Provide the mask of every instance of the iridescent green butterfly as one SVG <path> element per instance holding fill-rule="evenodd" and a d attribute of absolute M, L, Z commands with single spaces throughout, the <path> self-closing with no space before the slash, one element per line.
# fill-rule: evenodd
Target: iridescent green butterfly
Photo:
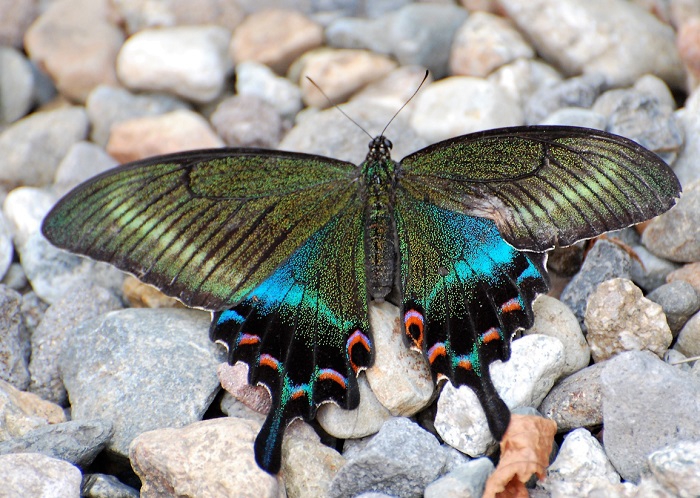
<path fill-rule="evenodd" d="M 111 170 L 82 184 L 58 203 L 45 219 L 42 233 L 57 246 L 114 264 L 191 306 L 214 310 L 211 338 L 228 346 L 230 364 L 243 360 L 249 367 L 249 382 L 266 386 L 272 395 L 272 408 L 255 442 L 255 457 L 262 468 L 273 473 L 279 471 L 282 434 L 293 418 L 313 419 L 320 403 L 331 401 L 349 410 L 359 403 L 357 372 L 372 365 L 373 349 L 367 301 L 385 299 L 395 288 L 408 344 L 424 353 L 436 379 L 447 378 L 455 385 L 469 385 L 479 395 L 494 437 L 501 439 L 511 415 L 490 381 L 488 365 L 495 360 L 508 360 L 513 332 L 533 324 L 532 300 L 548 288 L 543 251 L 649 219 L 671 208 L 681 189 L 672 171 L 657 156 L 626 138 L 584 128 L 540 126 L 507 128 L 471 134 L 440 142 L 395 162 L 390 159 L 391 142 L 382 135 L 371 141 L 366 159 L 360 166 L 317 155 L 255 149 L 220 149 L 196 151 L 151 158 Z"/>

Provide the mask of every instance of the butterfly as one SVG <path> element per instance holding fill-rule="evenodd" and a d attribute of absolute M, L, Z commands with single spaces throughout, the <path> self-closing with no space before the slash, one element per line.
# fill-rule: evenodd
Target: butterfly
<path fill-rule="evenodd" d="M 295 418 L 312 420 L 320 404 L 331 401 L 348 410 L 359 405 L 357 374 L 373 364 L 373 338 L 368 316 L 368 301 L 394 300 L 400 307 L 407 345 L 424 353 L 436 381 L 445 378 L 456 386 L 467 385 L 478 394 L 493 435 L 500 440 L 508 426 L 510 413 L 489 379 L 489 363 L 509 359 L 512 334 L 533 324 L 532 301 L 549 288 L 544 256 L 547 250 L 641 222 L 670 209 L 680 194 L 680 184 L 670 168 L 657 156 L 629 139 L 588 128 L 534 126 L 497 129 L 465 135 L 436 143 L 394 162 L 389 155 L 393 144 L 382 134 L 371 141 L 365 161 L 361 165 L 316 155 L 250 148 L 226 148 L 185 152 L 146 159 L 113 169 L 83 183 L 59 201 L 45 218 L 41 231 L 55 246 L 111 263 L 190 306 L 213 310 L 210 338 L 228 346 L 228 363 L 245 362 L 249 368 L 249 383 L 267 386 L 273 403 L 253 447 L 258 465 L 272 474 L 280 470 L 282 437 L 287 424 Z"/>

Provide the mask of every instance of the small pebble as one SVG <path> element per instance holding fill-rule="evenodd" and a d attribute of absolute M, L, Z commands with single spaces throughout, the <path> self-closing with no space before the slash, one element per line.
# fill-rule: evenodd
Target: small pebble
<path fill-rule="evenodd" d="M 288 79 L 278 76 L 269 68 L 263 64 L 252 61 L 244 61 L 235 66 L 236 80 L 236 93 L 241 96 L 255 96 L 268 103 L 285 119 L 293 118 L 302 109 L 301 90 Z"/>
<path fill-rule="evenodd" d="M 679 267 L 678 263 L 673 263 L 650 252 L 643 246 L 639 245 L 631 246 L 634 256 L 631 261 L 632 265 L 630 269 L 630 279 L 641 288 L 648 292 L 652 291 L 665 283 L 668 275 Z"/>
<path fill-rule="evenodd" d="M 66 415 L 60 406 L 42 399 L 34 394 L 18 390 L 9 383 L 0 379 L 0 417 L 4 422 L 0 426 L 0 441 L 4 441 L 19 437 L 31 431 L 48 425 L 61 423 L 66 421 Z"/>
<path fill-rule="evenodd" d="M 665 315 L 668 324 L 675 338 L 683 326 L 693 314 L 700 310 L 700 296 L 690 283 L 681 280 L 677 280 L 661 286 L 657 288 L 646 296 L 648 299 L 661 305 Z"/>
<path fill-rule="evenodd" d="M 243 96 L 237 95 L 223 100 L 209 119 L 217 133 L 228 146 L 239 147 L 253 147 L 274 148 L 281 138 L 282 130 L 282 121 L 280 116 L 272 105 L 253 95 Z"/>
<path fill-rule="evenodd" d="M 673 348 L 690 357 L 700 356 L 700 313 L 696 313 L 687 321 L 678 334 L 677 340 Z"/>
<path fill-rule="evenodd" d="M 486 79 L 501 86 L 519 107 L 523 108 L 525 103 L 541 88 L 553 86 L 563 80 L 562 76 L 551 66 L 538 59 L 518 59 L 513 62 L 505 65 L 496 70 Z"/>
<path fill-rule="evenodd" d="M 81 486 L 81 497 L 90 498 L 139 498 L 139 492 L 135 489 L 123 483 L 113 476 L 108 474 L 84 474 Z"/>
<path fill-rule="evenodd" d="M 88 179 L 112 168 L 118 165 L 118 162 L 106 153 L 102 148 L 91 142 L 81 141 L 72 145 L 57 168 L 54 183 L 54 191 L 59 195 L 63 195 L 79 184 Z"/>
<path fill-rule="evenodd" d="M 237 2 L 233 2 L 226 0 L 198 0 L 194 2 L 186 0 L 173 0 L 157 3 L 128 0 L 112 0 L 111 4 L 118 12 L 124 22 L 127 33 L 132 34 L 148 28 L 179 26 L 217 24 L 231 30 L 238 26 L 244 17 L 244 12 Z"/>
<path fill-rule="evenodd" d="M 162 91 L 171 93 L 197 103 L 204 103 L 212 101 L 222 92 L 226 77 L 231 69 L 226 51 L 230 36 L 228 30 L 218 26 L 189 26 L 143 30 L 129 38 L 120 50 L 116 67 L 120 79 L 129 89 L 139 91 Z"/>
<path fill-rule="evenodd" d="M 34 98 L 34 75 L 29 61 L 16 49 L 9 47 L 4 47 L 0 42 L 0 125 L 10 123 L 24 117 L 32 106 Z"/>
<path fill-rule="evenodd" d="M 700 141 L 692 139 L 700 134 L 700 89 L 696 89 L 689 96 L 685 103 L 685 107 L 675 112 L 678 118 L 685 137 L 684 145 L 679 153 L 678 157 L 673 165 L 674 170 L 685 190 L 693 183 L 700 179 L 700 165 L 696 159 L 700 153 Z"/>
<path fill-rule="evenodd" d="M 605 84 L 604 78 L 599 74 L 580 76 L 557 82 L 553 82 L 541 86 L 527 99 L 525 107 L 525 119 L 528 124 L 540 124 L 544 119 L 555 111 L 564 108 L 573 107 L 590 108 L 600 94 Z"/>
<path fill-rule="evenodd" d="M 478 458 L 463 464 L 449 472 L 430 484 L 426 487 L 424 497 L 427 498 L 480 498 L 483 494 L 484 487 L 487 479 L 494 469 L 494 465 L 489 458 Z"/>
<path fill-rule="evenodd" d="M 24 34 L 31 24 L 39 14 L 39 4 L 35 2 L 17 2 L 14 0 L 0 0 L 0 11 L 3 15 L 0 18 L 0 46 L 21 48 L 23 42 Z"/>
<path fill-rule="evenodd" d="M 688 441 L 677 442 L 649 455 L 648 460 L 650 470 L 656 480 L 666 488 L 674 492 L 677 496 L 685 498 L 700 496 L 700 475 L 697 470 L 700 466 L 700 441 Z"/>
<path fill-rule="evenodd" d="M 80 495 L 82 476 L 81 472 L 78 468 L 63 460 L 35 453 L 18 453 L 16 454 L 0 455 L 0 479 L 3 483 L 3 494 L 8 497 L 76 497 Z"/>
<path fill-rule="evenodd" d="M 2 333 L 0 337 L 0 379 L 9 383 L 18 389 L 24 390 L 28 387 L 30 379 L 28 365 L 31 349 L 29 341 L 29 333 L 24 325 L 21 309 L 22 296 L 17 292 L 4 285 L 0 285 L 0 329 Z"/>
<path fill-rule="evenodd" d="M 601 130 L 605 130 L 606 124 L 606 117 L 592 110 L 578 107 L 564 107 L 554 111 L 539 122 L 539 124 L 546 125 L 571 126 L 577 126 Z"/>
<path fill-rule="evenodd" d="M 691 285 L 700 296 L 700 262 L 696 263 L 690 263 L 685 265 L 670 273 L 667 277 L 667 282 L 672 283 L 678 281 L 682 281 Z"/>

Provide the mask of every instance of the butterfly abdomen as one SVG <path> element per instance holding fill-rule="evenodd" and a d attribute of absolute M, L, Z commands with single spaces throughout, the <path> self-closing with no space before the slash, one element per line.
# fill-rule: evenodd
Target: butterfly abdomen
<path fill-rule="evenodd" d="M 376 300 L 383 300 L 393 287 L 396 255 L 395 238 L 395 230 L 393 218 L 395 171 L 395 164 L 387 155 L 376 158 L 369 157 L 363 165 L 363 180 L 365 188 L 364 207 L 365 228 L 364 226 L 365 263 L 367 274 L 368 293 Z"/>

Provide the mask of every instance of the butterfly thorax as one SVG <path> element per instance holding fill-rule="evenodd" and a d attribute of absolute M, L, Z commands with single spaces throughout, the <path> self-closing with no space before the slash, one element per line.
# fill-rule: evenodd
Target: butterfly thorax
<path fill-rule="evenodd" d="M 368 155 L 361 167 L 362 171 L 364 210 L 364 233 L 365 262 L 367 277 L 368 293 L 376 300 L 383 300 L 392 289 L 394 278 L 394 268 L 396 252 L 395 243 L 395 230 L 393 216 L 396 163 L 390 157 L 391 142 L 383 136 L 375 137 L 370 143 Z"/>

